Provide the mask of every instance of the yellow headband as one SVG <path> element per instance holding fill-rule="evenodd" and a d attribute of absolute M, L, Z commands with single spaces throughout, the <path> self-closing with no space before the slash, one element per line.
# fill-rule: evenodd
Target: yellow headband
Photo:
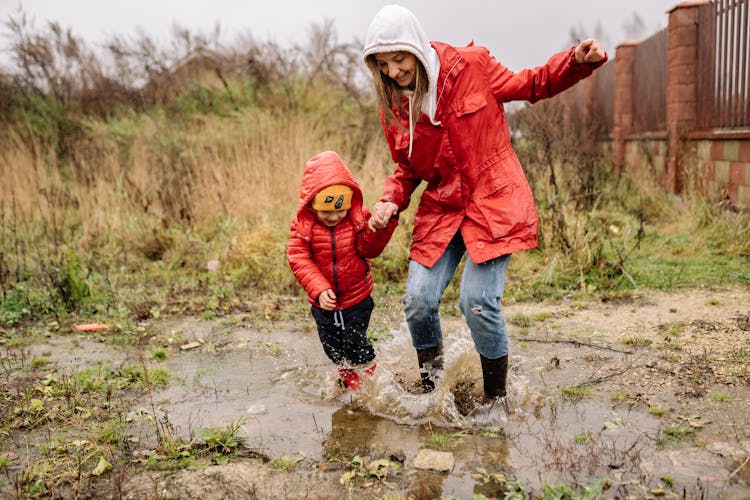
<path fill-rule="evenodd" d="M 351 203 L 353 191 L 350 187 L 341 184 L 337 184 L 326 187 L 316 194 L 312 202 L 312 209 L 318 211 L 328 211 L 349 210 L 351 207 Z"/>

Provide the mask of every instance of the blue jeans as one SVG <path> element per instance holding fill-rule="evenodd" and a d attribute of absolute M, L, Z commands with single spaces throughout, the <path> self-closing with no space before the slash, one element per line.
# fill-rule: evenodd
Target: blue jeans
<path fill-rule="evenodd" d="M 467 256 L 461 283 L 459 304 L 471 333 L 477 351 L 486 358 L 495 359 L 508 354 L 508 337 L 501 302 L 510 253 L 481 264 L 475 264 Z M 459 230 L 450 243 L 441 257 L 431 269 L 410 260 L 405 294 L 403 298 L 406 319 L 414 347 L 419 350 L 435 347 L 442 342 L 442 333 L 439 316 L 439 306 L 444 293 L 466 251 L 462 236 Z"/>

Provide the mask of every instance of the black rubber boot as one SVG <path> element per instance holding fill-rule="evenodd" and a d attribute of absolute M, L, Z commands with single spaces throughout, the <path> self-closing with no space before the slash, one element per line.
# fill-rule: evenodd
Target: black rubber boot
<path fill-rule="evenodd" d="M 485 402 L 498 398 L 506 397 L 506 386 L 508 366 L 508 355 L 494 359 L 490 359 L 480 355 L 481 365 L 483 376 L 483 381 Z"/>
<path fill-rule="evenodd" d="M 433 391 L 435 387 L 435 371 L 443 369 L 443 355 L 442 344 L 432 348 L 417 350 L 417 354 L 420 372 L 422 387 L 422 392 L 427 393 Z"/>

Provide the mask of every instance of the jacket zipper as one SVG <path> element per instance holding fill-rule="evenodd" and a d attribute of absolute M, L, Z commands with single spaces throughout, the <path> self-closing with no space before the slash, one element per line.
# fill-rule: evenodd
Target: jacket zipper
<path fill-rule="evenodd" d="M 344 329 L 343 312 L 341 312 L 339 298 L 339 287 L 337 273 L 337 264 L 335 240 L 335 227 L 330 227 L 331 235 L 332 257 L 334 286 L 338 309 L 334 313 L 334 326 L 339 326 L 343 331 Z"/>

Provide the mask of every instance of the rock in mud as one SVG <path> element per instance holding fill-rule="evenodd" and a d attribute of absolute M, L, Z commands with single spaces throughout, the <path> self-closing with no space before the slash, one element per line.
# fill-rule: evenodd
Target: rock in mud
<path fill-rule="evenodd" d="M 413 467 L 417 469 L 441 472 L 449 472 L 453 469 L 455 462 L 453 454 L 449 452 L 445 452 L 428 449 L 421 449 L 413 461 Z"/>

